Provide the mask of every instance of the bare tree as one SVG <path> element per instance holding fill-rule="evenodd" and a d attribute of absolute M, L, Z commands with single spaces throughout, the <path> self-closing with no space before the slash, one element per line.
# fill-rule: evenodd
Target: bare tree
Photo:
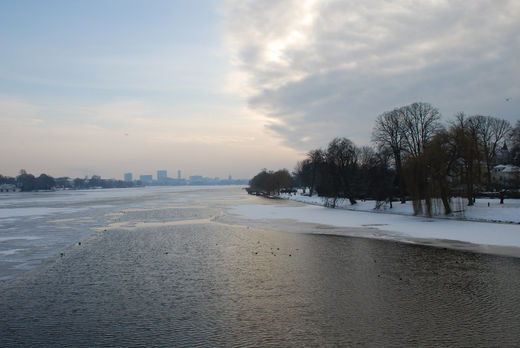
<path fill-rule="evenodd" d="M 274 190 L 276 194 L 280 194 L 281 190 L 290 188 L 292 185 L 291 175 L 287 169 L 282 169 L 277 171 L 273 174 L 273 176 Z"/>
<path fill-rule="evenodd" d="M 401 203 L 406 203 L 404 181 L 402 175 L 402 163 L 403 143 L 402 130 L 404 121 L 399 110 L 394 108 L 394 110 L 386 112 L 378 116 L 372 134 L 372 141 L 376 143 L 380 151 L 390 150 L 393 156 L 396 173 L 396 178 L 399 188 Z"/>
<path fill-rule="evenodd" d="M 292 186 L 292 182 L 291 177 L 287 169 L 279 170 L 275 172 L 262 169 L 263 170 L 250 180 L 249 185 L 248 192 L 251 193 L 256 192 L 260 192 L 267 195 L 275 194 L 279 194 L 282 189 L 290 188 Z"/>
<path fill-rule="evenodd" d="M 465 186 L 465 194 L 468 200 L 468 206 L 473 205 L 474 199 L 474 187 L 482 181 L 481 168 L 482 154 L 481 145 L 478 140 L 478 124 L 465 116 L 464 113 L 459 113 L 456 117 L 456 121 L 451 124 L 450 131 L 450 135 L 456 151 L 456 156 L 459 169 L 455 171 L 455 176 L 459 178 L 460 183 Z"/>
<path fill-rule="evenodd" d="M 429 103 L 418 102 L 399 108 L 398 110 L 402 120 L 401 128 L 400 128 L 404 151 L 411 157 L 419 157 L 428 143 L 437 131 L 441 129 L 440 123 L 439 121 L 441 116 L 438 110 Z"/>
<path fill-rule="evenodd" d="M 358 151 L 358 162 L 360 166 L 363 166 L 368 164 L 373 161 L 376 155 L 376 153 L 372 147 L 368 146 L 362 146 Z"/>
<path fill-rule="evenodd" d="M 329 144 L 327 150 L 326 157 L 329 170 L 332 175 L 334 192 L 333 191 L 334 198 L 343 197 L 347 197 L 351 204 L 356 204 L 356 202 L 353 191 L 353 182 L 357 165 L 358 150 L 354 144 L 348 138 L 334 138 Z"/>
<path fill-rule="evenodd" d="M 512 127 L 508 121 L 488 116 L 475 115 L 470 117 L 468 121 L 474 130 L 483 152 L 483 157 L 486 167 L 486 184 L 488 191 L 491 187 L 491 169 L 494 164 L 497 152 L 504 144 L 507 138 L 512 133 Z"/>
<path fill-rule="evenodd" d="M 308 157 L 310 161 L 310 167 L 311 171 L 310 176 L 311 181 L 310 184 L 310 190 L 309 195 L 312 196 L 314 192 L 313 192 L 316 184 L 317 174 L 318 176 L 319 169 L 323 164 L 325 160 L 325 153 L 324 151 L 320 149 L 315 149 L 317 150 L 311 150 L 308 155 Z"/>
<path fill-rule="evenodd" d="M 512 163 L 516 165 L 520 165 L 520 121 L 519 119 L 516 123 L 512 133 L 511 139 L 512 143 L 510 155 L 511 155 L 511 159 Z"/>
<path fill-rule="evenodd" d="M 392 155 L 388 148 L 377 152 L 372 147 L 364 146 L 359 149 L 358 164 L 359 167 L 357 175 L 356 190 L 359 198 L 370 199 L 376 199 L 375 209 L 379 209 L 386 201 L 392 209 L 392 199 L 396 196 L 395 183 L 395 171 L 391 169 L 389 165 Z"/>
<path fill-rule="evenodd" d="M 444 214 L 449 215 L 452 211 L 450 204 L 451 193 L 450 186 L 450 178 L 453 167 L 456 161 L 455 155 L 456 151 L 453 142 L 451 141 L 449 132 L 443 130 L 436 134 L 431 140 L 421 155 L 422 164 L 425 168 L 426 182 L 425 193 L 426 213 L 432 217 L 432 199 L 440 199 L 444 208 Z"/>

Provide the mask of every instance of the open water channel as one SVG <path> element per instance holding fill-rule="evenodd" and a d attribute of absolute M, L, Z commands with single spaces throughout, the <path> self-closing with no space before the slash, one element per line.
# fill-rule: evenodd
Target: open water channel
<path fill-rule="evenodd" d="M 520 333 L 520 259 L 371 239 L 312 234 L 313 229 L 325 227 L 287 221 L 250 221 L 227 213 L 229 207 L 244 204 L 296 204 L 248 196 L 239 187 L 214 187 L 210 188 L 155 188 L 23 194 L 0 196 L 0 346 L 61 346 L 82 347 L 105 346 L 298 346 L 518 346 Z"/>

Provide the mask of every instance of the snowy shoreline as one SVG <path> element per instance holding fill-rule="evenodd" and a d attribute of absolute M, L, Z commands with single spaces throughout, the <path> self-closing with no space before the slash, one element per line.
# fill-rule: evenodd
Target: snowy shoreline
<path fill-rule="evenodd" d="M 491 202 L 488 209 L 488 200 L 477 200 L 476 206 L 465 210 L 465 218 L 450 217 L 446 218 L 430 218 L 423 216 L 413 216 L 411 205 L 396 203 L 392 209 L 383 209 L 379 212 L 373 209 L 375 201 L 360 202 L 353 207 L 327 208 L 321 198 L 284 194 L 279 197 L 304 204 L 288 204 L 283 201 L 270 201 L 270 204 L 243 204 L 232 207 L 231 213 L 247 219 L 268 221 L 272 219 L 279 220 L 290 220 L 302 223 L 334 226 L 334 230 L 311 228 L 301 232 L 308 233 L 325 234 L 382 239 L 411 243 L 509 256 L 520 257 L 520 200 L 506 200 L 503 207 L 494 208 Z M 502 209 L 502 213 L 494 216 L 485 211 Z M 498 201 L 494 199 L 494 204 L 498 206 Z"/>
<path fill-rule="evenodd" d="M 447 216 L 441 212 L 442 208 L 440 202 L 434 209 L 437 213 L 431 218 L 438 219 L 443 219 L 484 222 L 520 224 L 520 199 L 506 199 L 503 205 L 499 203 L 499 199 L 487 198 L 478 198 L 473 206 L 466 206 L 467 199 L 455 198 L 455 203 L 458 207 L 457 212 Z M 351 205 L 347 199 L 338 199 L 336 203 L 336 209 L 369 212 L 383 214 L 392 214 L 413 216 L 413 208 L 410 201 L 404 204 L 397 202 L 393 202 L 392 209 L 388 203 L 383 204 L 379 209 L 375 208 L 376 202 L 372 200 L 364 201 L 358 201 L 355 205 Z M 299 194 L 290 194 L 282 193 L 277 197 L 284 199 L 320 206 L 327 207 L 327 202 L 332 200 L 325 197 L 320 197 L 315 195 L 311 197 Z M 427 217 L 422 214 L 421 217 Z"/>

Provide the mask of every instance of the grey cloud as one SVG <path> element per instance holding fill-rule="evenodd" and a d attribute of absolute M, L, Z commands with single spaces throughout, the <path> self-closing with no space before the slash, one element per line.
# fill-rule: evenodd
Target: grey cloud
<path fill-rule="evenodd" d="M 333 136 L 346 136 L 359 144 L 368 144 L 373 123 L 377 115 L 387 110 L 416 101 L 429 102 L 438 107 L 446 120 L 459 111 L 494 115 L 514 121 L 520 118 L 520 68 L 518 63 L 520 54 L 520 5 L 513 1 L 400 1 L 369 0 L 365 1 L 329 1 L 316 4 L 311 11 L 314 16 L 311 26 L 303 25 L 292 17 L 305 14 L 300 2 L 285 2 L 284 13 L 277 21 L 280 1 L 263 2 L 262 12 L 242 6 L 240 16 L 229 21 L 235 25 L 242 24 L 245 28 L 241 33 L 231 33 L 239 48 L 256 54 L 243 54 L 237 67 L 250 75 L 251 87 L 257 92 L 249 99 L 249 106 L 276 120 L 267 128 L 282 137 L 287 145 L 304 151 L 314 147 L 324 146 Z M 302 43 L 287 43 L 282 50 L 283 56 L 290 64 L 266 60 L 264 52 L 273 40 L 284 40 L 291 31 L 297 31 L 306 38 Z M 270 26 L 255 27 L 253 23 L 262 23 L 265 17 Z"/>

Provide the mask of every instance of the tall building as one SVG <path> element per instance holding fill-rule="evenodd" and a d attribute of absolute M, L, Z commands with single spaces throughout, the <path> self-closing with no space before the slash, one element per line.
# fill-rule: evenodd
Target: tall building
<path fill-rule="evenodd" d="M 153 178 L 152 175 L 140 175 L 140 180 L 142 184 L 150 184 L 153 182 Z"/>
<path fill-rule="evenodd" d="M 178 176 L 179 181 L 181 178 L 181 170 L 178 170 L 178 174 L 177 172 Z"/>
<path fill-rule="evenodd" d="M 125 173 L 124 176 L 124 181 L 127 182 L 131 182 L 133 181 L 133 177 L 132 173 Z"/>
<path fill-rule="evenodd" d="M 167 171 L 165 170 L 158 170 L 157 173 L 157 181 L 160 182 L 165 182 L 167 178 Z"/>

